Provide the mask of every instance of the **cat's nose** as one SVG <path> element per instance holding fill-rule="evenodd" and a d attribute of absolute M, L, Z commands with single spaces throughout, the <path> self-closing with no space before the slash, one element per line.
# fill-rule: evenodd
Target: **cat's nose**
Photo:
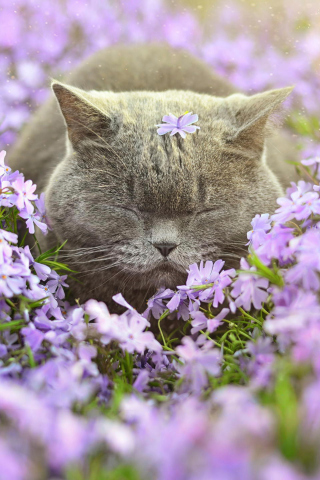
<path fill-rule="evenodd" d="M 177 244 L 173 243 L 153 243 L 153 246 L 158 249 L 163 256 L 166 257 L 170 254 L 170 252 L 176 248 L 177 246 Z"/>

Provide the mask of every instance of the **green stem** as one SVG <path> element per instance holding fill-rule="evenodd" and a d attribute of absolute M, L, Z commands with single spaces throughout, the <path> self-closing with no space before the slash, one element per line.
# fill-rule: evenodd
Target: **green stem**
<path fill-rule="evenodd" d="M 33 235 L 34 239 L 38 248 L 40 255 L 42 254 L 41 248 L 39 243 L 34 233 Z"/>
<path fill-rule="evenodd" d="M 202 333 L 206 338 L 212 342 L 217 346 L 220 348 L 222 348 L 222 345 L 217 342 L 210 337 L 208 333 L 201 330 L 200 329 L 200 333 Z M 224 349 L 229 351 L 229 353 L 233 354 L 233 351 L 227 347 L 225 346 L 223 347 Z"/>
<path fill-rule="evenodd" d="M 25 240 L 28 232 L 25 232 L 24 236 L 23 237 L 21 243 L 20 241 L 20 246 L 23 247 L 24 245 Z"/>
<path fill-rule="evenodd" d="M 29 345 L 26 345 L 27 355 L 28 353 L 30 366 L 32 368 L 34 368 L 36 367 L 36 364 L 33 353 Z"/>
<path fill-rule="evenodd" d="M 158 327 L 162 338 L 163 344 L 163 346 L 167 348 L 168 349 L 164 335 L 160 325 L 161 321 L 165 318 L 170 314 L 170 310 L 168 308 L 160 317 L 158 321 Z"/>
<path fill-rule="evenodd" d="M 242 314 L 247 318 L 255 322 L 256 323 L 258 323 L 261 327 L 262 325 L 262 323 L 258 320 L 255 318 L 251 316 L 240 307 L 238 307 Z"/>

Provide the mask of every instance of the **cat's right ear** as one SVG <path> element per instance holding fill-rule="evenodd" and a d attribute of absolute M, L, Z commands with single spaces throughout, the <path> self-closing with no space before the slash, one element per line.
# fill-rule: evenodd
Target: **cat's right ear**
<path fill-rule="evenodd" d="M 110 127 L 110 118 L 98 107 L 94 103 L 94 98 L 87 92 L 75 87 L 67 85 L 57 81 L 53 81 L 51 87 L 56 97 L 66 124 L 69 139 L 72 145 L 75 150 L 81 146 L 86 144 L 103 146 L 105 141 L 104 138 Z"/>

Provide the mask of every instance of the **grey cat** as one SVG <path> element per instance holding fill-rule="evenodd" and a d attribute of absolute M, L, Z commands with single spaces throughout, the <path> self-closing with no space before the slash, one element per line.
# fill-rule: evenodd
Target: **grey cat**
<path fill-rule="evenodd" d="M 72 284 L 74 294 L 82 302 L 90 298 L 102 299 L 115 311 L 111 296 L 121 291 L 130 303 L 140 310 L 145 309 L 145 302 L 161 285 L 172 288 L 185 282 L 187 266 L 201 260 L 225 258 L 228 266 L 238 265 L 239 255 L 243 254 L 247 231 L 254 214 L 274 211 L 277 197 L 283 195 L 283 188 L 294 174 L 283 160 L 292 158 L 293 152 L 290 140 L 274 135 L 266 141 L 271 129 L 270 117 L 293 89 L 286 88 L 249 96 L 238 93 L 204 63 L 187 52 L 163 45 L 114 47 L 96 53 L 74 70 L 64 81 L 52 81 L 54 96 L 39 109 L 23 131 L 19 140 L 9 155 L 9 163 L 38 185 L 38 191 L 45 190 L 48 216 L 53 231 L 40 241 L 44 249 L 68 239 L 65 249 L 71 266 L 79 272 L 78 278 L 81 282 Z M 183 139 L 178 135 L 158 135 L 156 125 L 160 123 L 163 116 L 172 113 L 178 116 L 188 111 L 198 114 L 199 130 Z"/>

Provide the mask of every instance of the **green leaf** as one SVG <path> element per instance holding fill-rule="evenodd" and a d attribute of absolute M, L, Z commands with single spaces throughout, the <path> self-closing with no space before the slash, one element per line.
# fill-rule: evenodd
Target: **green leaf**
<path fill-rule="evenodd" d="M 77 272 L 71 269 L 64 264 L 62 264 L 62 263 L 50 260 L 43 260 L 41 263 L 46 265 L 55 270 L 62 270 L 74 273 L 78 273 Z"/>
<path fill-rule="evenodd" d="M 54 257 L 63 247 L 67 242 L 67 240 L 64 242 L 63 242 L 61 246 L 57 247 L 56 246 L 52 248 L 38 256 L 35 260 L 38 263 L 43 263 L 43 260 L 45 260 L 51 257 Z"/>
<path fill-rule="evenodd" d="M 0 325 L 0 331 L 2 331 L 10 329 L 17 329 L 17 327 L 21 327 L 22 328 L 25 324 L 25 323 L 22 319 L 20 320 L 16 320 L 9 322 L 1 324 Z"/>
<path fill-rule="evenodd" d="M 249 263 L 257 268 L 257 271 L 238 271 L 238 273 L 249 273 L 252 275 L 256 275 L 261 276 L 266 278 L 273 284 L 277 285 L 281 287 L 284 286 L 284 281 L 281 275 L 278 274 L 277 271 L 271 270 L 268 266 L 264 265 L 257 255 L 252 250 L 247 258 Z"/>

